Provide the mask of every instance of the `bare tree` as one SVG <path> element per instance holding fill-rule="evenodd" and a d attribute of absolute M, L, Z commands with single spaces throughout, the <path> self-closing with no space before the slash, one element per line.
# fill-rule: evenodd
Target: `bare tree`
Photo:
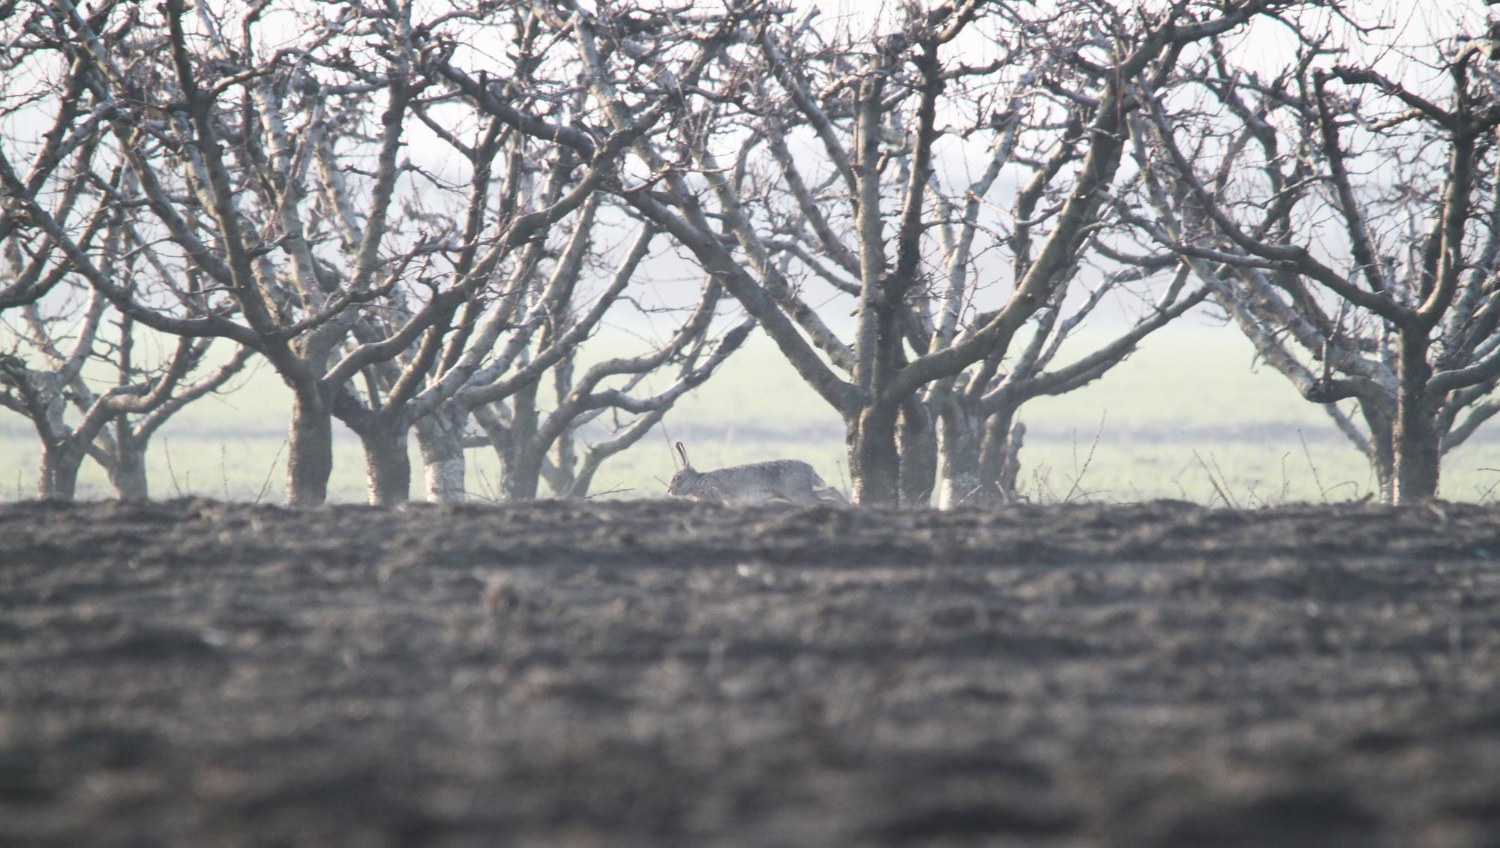
<path fill-rule="evenodd" d="M 169 271 L 132 222 L 140 201 L 129 171 L 100 151 L 111 109 L 89 108 L 90 63 L 68 57 L 43 10 L 6 20 L 0 100 L 14 130 L 0 141 L 0 177 L 3 181 L 4 216 L 1 220 L 0 307 L 10 338 L 0 356 L 0 404 L 30 420 L 43 445 L 38 490 L 41 497 L 72 499 L 81 462 L 90 455 L 105 468 L 120 497 L 143 498 L 149 493 L 143 458 L 153 432 L 187 403 L 222 387 L 245 363 L 249 351 L 240 350 L 216 368 L 202 370 L 211 340 L 181 336 L 161 357 L 142 352 L 140 331 L 132 315 L 115 315 L 103 293 L 81 284 L 71 257 L 82 257 L 131 299 L 152 288 L 162 315 L 205 315 L 205 299 L 198 293 L 162 285 Z M 22 173 L 12 166 L 8 156 L 29 153 L 31 162 Z M 98 12 L 90 22 L 100 26 L 108 12 Z M 116 41 L 119 31 L 100 37 Z"/>
<path fill-rule="evenodd" d="M 690 316 L 664 344 L 642 355 L 608 358 L 575 375 L 576 344 L 562 344 L 564 353 L 553 367 L 553 407 L 544 413 L 538 408 L 538 379 L 513 387 L 504 378 L 471 387 L 460 394 L 459 403 L 474 404 L 473 413 L 487 441 L 501 459 L 504 470 L 502 493 L 508 500 L 535 498 L 538 484 L 544 476 L 553 492 L 566 497 L 584 497 L 602 462 L 643 438 L 683 394 L 701 384 L 743 341 L 753 327 L 753 319 L 742 321 L 715 343 L 708 333 L 722 291 L 717 283 L 710 281 Z M 584 427 L 598 421 L 607 411 L 615 419 L 608 435 L 579 458 L 576 448 Z M 677 363 L 677 376 L 667 388 L 645 395 L 639 392 L 650 374 L 670 363 Z M 539 343 L 556 348 L 547 329 Z M 520 364 L 520 374 L 536 360 Z"/>
<path fill-rule="evenodd" d="M 38 490 L 41 498 L 72 499 L 82 461 L 91 455 L 106 471 L 120 498 L 145 499 L 149 491 L 143 460 L 153 433 L 186 404 L 223 387 L 245 364 L 251 352 L 241 347 L 222 364 L 192 378 L 204 363 L 213 339 L 169 336 L 171 350 L 163 356 L 142 355 L 137 324 L 128 316 L 114 316 L 105 294 L 78 283 L 65 261 L 49 269 L 44 276 L 76 280 L 60 286 L 49 282 L 38 299 L 7 311 L 12 341 L 0 362 L 0 404 L 30 420 L 43 445 Z M 140 290 L 141 265 L 152 252 L 135 241 L 137 234 L 127 220 L 131 206 L 113 189 L 100 193 L 97 213 L 109 221 L 93 255 L 98 268 L 129 291 Z M 12 280 L 24 277 L 36 263 L 22 231 L 13 231 L 8 240 Z M 105 370 L 113 373 L 112 386 L 101 392 L 94 388 Z M 183 297 L 180 307 L 192 309 L 195 299 Z"/>
<path fill-rule="evenodd" d="M 1004 359 L 1017 332 L 1056 299 L 1097 228 L 1102 196 L 1118 172 L 1133 103 L 1123 86 L 1140 75 L 1164 79 L 1187 44 L 1230 30 L 1277 3 L 1243 2 L 1210 11 L 1186 2 L 1128 19 L 1104 3 L 1077 2 L 1052 19 L 1028 18 L 1010 4 L 948 3 L 926 11 L 908 7 L 898 31 L 854 45 L 818 44 L 815 27 L 765 3 L 731 3 L 724 14 L 692 15 L 683 10 L 590 12 L 570 1 L 549 5 L 548 25 L 571 36 L 600 117 L 617 132 L 637 133 L 632 149 L 643 165 L 614 188 L 646 217 L 682 243 L 762 325 L 794 368 L 844 419 L 856 501 L 893 504 L 932 488 L 934 442 L 927 401 L 972 365 Z M 1056 43 L 1058 67 L 1087 70 L 1097 86 L 1068 98 L 1070 122 L 1052 134 L 1060 165 L 1072 163 L 1058 183 L 1056 202 L 1038 212 L 1051 226 L 1036 238 L 1006 300 L 992 308 L 978 308 L 968 278 L 975 219 L 953 221 L 986 180 L 935 190 L 935 163 L 940 140 L 988 138 L 986 168 L 997 172 L 1011 161 L 1017 117 L 1004 113 L 1014 94 L 949 101 L 950 89 L 962 95 L 1021 56 L 1020 44 Z M 783 262 L 785 252 L 854 301 L 856 326 L 847 342 Z M 745 185 L 752 156 L 764 144 L 793 211 L 780 215 Z M 810 180 L 783 140 L 804 128 L 828 168 Z M 979 68 L 964 64 L 959 44 L 976 36 L 1000 46 L 994 61 Z M 666 94 L 678 115 L 671 124 L 646 133 L 641 122 Z M 685 40 L 714 48 L 712 66 L 682 57 Z M 935 282 L 944 231 L 951 249 L 945 287 Z M 973 386 L 981 396 L 996 388 L 982 379 Z M 1081 372 L 1055 382 L 1058 387 L 1084 380 Z"/>
<path fill-rule="evenodd" d="M 131 321 L 186 338 L 227 337 L 267 359 L 293 392 L 287 500 L 297 506 L 322 502 L 332 467 L 332 419 L 338 417 L 364 442 L 373 503 L 404 501 L 410 489 L 407 435 L 417 425 L 432 491 L 448 498 L 462 492 L 462 433 L 471 411 L 518 395 L 532 397 L 548 374 L 564 392 L 546 423 L 519 440 L 517 493 L 537 489 L 536 454 L 559 442 L 567 454 L 578 427 L 609 409 L 622 416 L 620 431 L 575 469 L 572 460 L 551 463 L 550 472 L 579 492 L 602 460 L 644 434 L 627 416 L 656 419 L 685 391 L 703 380 L 746 334 L 731 332 L 716 347 L 708 335 L 718 288 L 662 350 L 572 374 L 576 346 L 591 334 L 631 280 L 625 272 L 596 301 L 585 259 L 594 242 L 597 189 L 633 138 L 630 132 L 595 137 L 563 121 L 583 92 L 538 40 L 537 18 L 522 3 L 453 5 L 423 15 L 410 0 L 306 6 L 266 3 L 219 9 L 169 0 L 162 19 L 142 19 L 115 3 L 86 16 L 67 3 L 38 7 L 27 24 L 32 53 L 50 51 L 80 101 L 61 111 L 30 179 L 0 158 L 0 174 L 15 215 L 46 236 L 37 257 L 0 296 L 24 303 L 57 282 L 43 273 L 47 251 L 56 252 Z M 131 250 L 164 274 L 158 292 L 122 285 L 90 247 L 94 230 L 69 224 L 73 198 L 48 206 L 45 179 L 61 155 L 76 148 L 86 160 L 97 148 L 140 193 L 131 203 Z M 493 43 L 502 30 L 509 38 L 503 67 L 490 56 L 478 77 L 451 71 L 455 54 L 470 58 L 473 43 Z M 679 368 L 673 388 L 645 397 L 636 392 L 653 370 Z M 291 23 L 300 37 L 289 43 L 275 37 Z M 420 152 L 407 147 L 414 132 L 429 140 Z M 561 255 L 571 227 L 578 249 Z"/>
<path fill-rule="evenodd" d="M 1324 50 L 1310 34 L 1296 63 L 1269 80 L 1235 67 L 1222 48 L 1205 55 L 1188 79 L 1210 98 L 1211 111 L 1186 93 L 1142 86 L 1141 141 L 1135 155 L 1147 166 L 1160 215 L 1142 227 L 1160 243 L 1180 252 L 1268 363 L 1284 374 L 1307 400 L 1322 404 L 1337 426 L 1370 461 L 1384 502 L 1401 503 L 1432 498 L 1438 489 L 1441 454 L 1464 442 L 1500 408 L 1492 397 L 1500 372 L 1500 160 L 1495 143 L 1500 117 L 1500 85 L 1491 41 L 1460 39 L 1452 46 L 1435 45 L 1426 55 L 1447 74 L 1443 95 L 1413 90 L 1365 65 L 1328 63 L 1328 59 L 1356 59 Z"/>
<path fill-rule="evenodd" d="M 427 177 L 433 187 L 422 200 L 402 199 L 405 219 L 427 222 L 422 240 L 434 256 L 416 279 L 430 286 L 447 277 L 447 286 L 426 302 L 453 296 L 408 348 L 388 358 L 366 360 L 358 380 L 337 391 L 331 410 L 364 441 L 372 503 L 404 501 L 411 487 L 406 435 L 416 425 L 431 498 L 450 500 L 463 497 L 462 432 L 471 413 L 491 412 L 489 433 L 509 435 L 494 444 L 506 459 L 505 490 L 512 498 L 534 497 L 546 450 L 603 407 L 661 413 L 687 389 L 703 380 L 739 342 L 725 345 L 685 374 L 678 389 L 644 400 L 615 389 L 595 392 L 614 373 L 643 375 L 684 358 L 684 349 L 705 342 L 708 321 L 688 325 L 672 347 L 654 359 L 620 363 L 624 372 L 591 368 L 539 426 L 534 420 L 537 389 L 550 372 L 566 383 L 577 349 L 621 298 L 651 239 L 650 232 L 590 306 L 581 305 L 591 291 L 588 260 L 600 226 L 597 184 L 626 142 L 605 138 L 585 160 L 573 149 L 520 130 L 509 123 L 524 107 L 530 120 L 543 122 L 579 98 L 557 78 L 561 65 L 543 55 L 534 16 L 523 10 L 479 8 L 451 13 L 456 20 L 506 23 L 513 72 L 492 86 L 456 72 L 442 78 L 458 46 L 431 23 L 411 28 L 408 48 L 422 51 L 413 62 L 432 83 L 410 106 L 412 115 L 469 169 L 461 193 L 447 188 L 441 178 Z M 361 313 L 344 342 L 346 362 L 362 347 L 400 336 L 412 320 L 392 317 L 420 314 L 408 289 L 397 286 L 385 299 L 386 309 Z M 328 205 L 346 241 L 357 244 L 364 237 L 352 211 L 358 201 L 335 165 L 320 164 Z M 599 461 L 640 438 L 646 430 L 626 427 L 597 457 Z M 341 161 L 326 134 L 319 149 L 320 163 Z M 496 424 L 504 411 L 493 406 L 514 397 L 510 426 Z M 383 77 L 364 71 L 368 85 L 383 85 Z M 489 26 L 462 33 L 493 33 Z M 686 358 L 696 364 L 700 348 Z"/>
<path fill-rule="evenodd" d="M 607 145 L 589 165 L 569 158 L 554 163 L 567 189 L 546 208 L 509 207 L 477 224 L 482 237 L 455 244 L 420 221 L 395 220 L 403 179 L 422 170 L 402 158 L 403 132 L 421 114 L 431 79 L 423 72 L 419 49 L 447 24 L 461 25 L 472 16 L 456 9 L 419 23 L 409 2 L 273 10 L 298 17 L 304 32 L 296 47 L 269 50 L 260 45 L 268 4 L 257 4 L 226 20 L 202 4 L 190 15 L 182 0 L 169 0 L 164 22 L 151 26 L 110 5 L 89 21 L 65 5 L 42 21 L 70 61 L 85 68 L 86 87 L 109 121 L 115 151 L 139 182 L 153 221 L 218 297 L 208 318 L 169 318 L 145 306 L 115 284 L 73 244 L 69 259 L 126 314 L 161 331 L 228 337 L 266 357 L 294 393 L 287 498 L 295 506 L 322 502 L 331 470 L 332 413 L 339 411 L 360 424 L 380 492 L 403 498 L 397 453 L 404 459 L 404 404 L 422 384 L 459 309 L 491 281 L 500 262 L 579 206 L 595 190 L 600 166 L 614 157 Z M 392 392 L 361 417 L 347 383 L 370 366 L 389 361 L 415 346 Z M 7 177 L 7 189 L 22 197 L 28 217 L 52 238 L 70 238 L 48 212 Z M 429 273 L 434 256 L 460 256 L 444 276 Z M 379 308 L 405 317 L 398 321 L 366 321 Z"/>
<path fill-rule="evenodd" d="M 1160 211 L 1141 208 L 1123 155 L 1140 130 L 1141 92 L 1170 88 L 1185 51 L 1294 0 L 1177 1 L 1129 15 L 1100 0 L 1072 0 L 1044 13 L 1027 4 L 974 0 L 900 9 L 894 31 L 860 40 L 834 33 L 767 0 L 734 0 L 718 10 L 585 8 L 574 0 L 457 4 L 423 13 L 409 0 L 215 9 L 166 0 L 164 20 L 140 18 L 111 3 L 85 15 L 66 2 L 35 6 L 24 48 L 53 54 L 81 105 L 57 117 L 64 131 L 26 175 L 0 156 L 8 225 L 23 221 L 43 238 L 30 255 L 56 252 L 130 322 L 190 338 L 225 337 L 266 358 L 294 391 L 288 501 L 308 505 L 325 498 L 335 415 L 364 441 L 374 502 L 402 501 L 410 488 L 406 435 L 416 427 L 433 497 L 459 496 L 466 425 L 472 414 L 514 474 L 512 496 L 535 492 L 541 475 L 574 492 L 592 476 L 588 459 L 576 473 L 573 438 L 612 409 L 622 440 L 703 379 L 749 330 L 744 324 L 713 343 L 708 332 L 721 288 L 734 297 L 845 423 L 856 501 L 917 503 L 938 489 L 942 503 L 1013 494 L 1016 410 L 1031 398 L 1081 387 L 1121 361 L 1143 337 L 1199 301 L 1171 257 L 1139 247 L 1130 228 Z M 585 307 L 570 238 L 587 254 L 602 189 L 619 196 L 646 222 L 687 249 L 710 276 L 697 309 L 660 349 L 575 374 L 576 348 L 613 301 L 603 296 Z M 139 188 L 136 250 L 168 272 L 161 284 L 188 312 L 122 286 L 102 269 L 66 199 L 43 186 L 63 155 L 90 156 L 90 144 Z M 1150 305 L 1130 331 L 1062 367 L 1063 343 L 1105 298 L 1131 287 Z M 0 293 L 20 304 L 52 284 L 45 260 Z M 455 168 L 408 155 L 413 131 L 441 145 Z M 670 389 L 644 396 L 645 373 L 676 368 Z M 291 20 L 301 36 L 288 47 L 266 34 Z M 543 416 L 536 402 L 548 377 L 557 407 Z M 505 50 L 474 49 L 504 26 Z M 834 316 L 852 308 L 852 330 Z"/>
<path fill-rule="evenodd" d="M 20 308 L 25 327 L 16 331 L 13 351 L 0 354 L 0 405 L 29 419 L 41 440 L 42 452 L 37 494 L 43 498 L 72 500 L 82 460 L 91 457 L 104 468 L 119 498 L 142 500 L 150 496 L 144 456 L 154 433 L 187 404 L 222 388 L 245 364 L 251 353 L 242 347 L 217 367 L 201 369 L 213 340 L 177 337 L 169 355 L 155 363 L 137 353 L 137 328 L 129 318 L 119 319 L 106 339 L 107 301 L 99 292 L 84 290 L 76 294 L 87 301 L 80 319 L 75 298 L 50 298 L 61 308 L 50 314 L 35 302 Z M 84 367 L 90 363 L 114 371 L 113 385 L 100 393 Z"/>
<path fill-rule="evenodd" d="M 1052 367 L 1067 341 L 1105 298 L 1142 272 L 1133 270 L 1101 274 L 1101 279 L 1071 311 L 1065 311 L 1067 294 L 1077 284 L 1061 283 L 1052 303 L 1035 317 L 1032 334 L 1009 363 L 992 356 L 933 393 L 940 406 L 939 506 L 944 507 L 1014 502 L 1020 497 L 1018 486 L 1019 454 L 1024 442 L 1025 427 L 1018 415 L 1028 400 L 1070 392 L 1102 377 L 1134 351 L 1142 339 L 1205 300 L 1207 289 L 1186 290 L 1188 275 L 1179 271 L 1139 319 L 1118 336 L 1060 367 Z M 1161 261 L 1153 258 L 1145 267 L 1152 268 Z"/>
<path fill-rule="evenodd" d="M 556 495 L 583 497 L 602 462 L 641 439 L 685 393 L 703 382 L 741 344 L 754 322 L 744 322 L 715 342 L 709 332 L 721 296 L 718 284 L 708 283 L 698 305 L 663 345 L 639 356 L 607 358 L 576 374 L 576 363 L 588 340 L 598 333 L 606 317 L 633 303 L 629 291 L 656 235 L 651 227 L 642 228 L 600 290 L 589 285 L 598 265 L 590 256 L 602 228 L 598 219 L 599 195 L 593 196 L 566 225 L 553 228 L 560 238 L 532 242 L 518 259 L 496 296 L 467 303 L 474 317 L 460 325 L 470 332 L 453 333 L 424 387 L 413 396 L 404 413 L 415 423 L 428 481 L 428 498 L 439 502 L 465 498 L 463 449 L 490 446 L 502 462 L 501 494 L 508 500 L 534 499 L 544 475 Z M 582 431 L 607 413 L 614 419 L 610 434 L 579 458 L 576 443 Z M 652 374 L 674 365 L 679 373 L 668 388 L 648 395 L 638 393 Z M 388 366 L 368 373 L 366 396 L 376 396 L 396 371 Z"/>
<path fill-rule="evenodd" d="M 618 214 L 605 226 L 599 196 L 591 196 L 565 225 L 551 228 L 563 238 L 532 240 L 505 268 L 504 283 L 489 297 L 469 301 L 456 331 L 444 344 L 425 387 L 414 396 L 409 416 L 415 420 L 432 500 L 451 500 L 463 497 L 463 447 L 485 443 L 496 450 L 506 471 L 502 489 L 507 498 L 533 498 L 544 475 L 557 495 L 583 496 L 601 463 L 642 438 L 682 395 L 705 380 L 744 339 L 753 322 L 743 322 L 715 341 L 710 332 L 722 289 L 709 280 L 696 308 L 658 348 L 637 356 L 609 358 L 575 374 L 579 346 L 596 332 L 610 307 L 630 305 L 627 290 L 659 229 L 646 225 L 591 302 L 585 305 L 600 230 L 619 230 Z M 617 157 L 667 116 L 675 97 L 669 92 L 653 93 L 634 126 L 624 129 L 592 127 L 571 117 L 586 106 L 587 88 L 566 79 L 573 65 L 543 26 L 545 16 L 521 3 L 510 19 L 517 73 L 497 80 L 488 67 L 472 72 L 464 63 L 478 60 L 450 39 L 435 34 L 424 42 L 423 66 L 448 81 L 450 95 L 488 117 L 493 128 L 521 150 L 530 138 L 557 152 L 556 161 L 543 163 L 534 151 L 526 162 L 512 161 L 512 181 L 535 179 L 549 198 L 570 188 L 568 163 L 595 163 L 586 173 L 602 183 L 616 183 Z M 579 458 L 575 444 L 583 428 L 608 414 L 615 421 L 611 433 Z M 712 46 L 680 42 L 688 66 L 702 68 L 712 56 Z M 665 390 L 641 394 L 651 373 L 675 367 L 677 376 Z M 536 402 L 549 376 L 555 406 L 543 416 Z M 471 415 L 483 436 L 466 429 Z M 545 58 L 537 43 L 548 45 Z"/>

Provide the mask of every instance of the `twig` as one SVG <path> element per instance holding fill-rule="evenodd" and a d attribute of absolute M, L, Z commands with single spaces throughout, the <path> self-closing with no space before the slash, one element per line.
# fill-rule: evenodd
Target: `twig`
<path fill-rule="evenodd" d="M 254 503 L 259 504 L 263 498 L 269 486 L 273 474 L 282 452 L 289 444 L 289 440 L 284 440 L 273 459 L 265 479 L 255 499 Z"/>
<path fill-rule="evenodd" d="M 1047 497 L 1051 497 L 1053 503 L 1058 502 L 1054 491 L 1050 485 L 1050 468 L 1044 465 L 1040 465 L 1033 469 L 1033 479 L 1038 495 L 1038 503 L 1045 503 Z"/>
<path fill-rule="evenodd" d="M 678 464 L 678 457 L 674 447 L 673 440 L 664 421 L 658 425 L 658 428 L 667 442 L 668 452 L 675 470 L 677 470 Z"/>
<path fill-rule="evenodd" d="M 1485 502 L 1500 485 L 1500 479 L 1497 479 L 1495 483 L 1491 484 L 1480 496 L 1475 503 L 1481 504 Z M 1490 468 L 1480 468 L 1476 470 L 1488 472 L 1500 473 L 1500 469 Z M 18 474 L 18 493 L 19 491 L 19 472 Z"/>
<path fill-rule="evenodd" d="M 1227 477 L 1222 470 L 1213 451 L 1210 451 L 1210 460 L 1220 480 L 1223 481 L 1226 489 L 1228 488 L 1228 482 Z M 1241 508 L 1238 502 L 1232 502 L 1235 509 Z"/>
<path fill-rule="evenodd" d="M 493 503 L 499 503 L 500 499 L 497 494 L 495 487 L 492 486 L 487 476 L 482 469 L 476 466 L 475 471 L 488 494 L 485 499 Z"/>
<path fill-rule="evenodd" d="M 163 447 L 169 474 L 176 492 L 179 497 L 183 497 L 183 491 L 177 480 L 171 457 L 169 442 L 166 438 L 163 438 Z"/>
<path fill-rule="evenodd" d="M 1074 432 L 1074 441 L 1073 448 L 1074 468 L 1076 476 L 1072 478 L 1072 486 L 1063 500 L 1064 504 L 1071 503 L 1074 494 L 1080 491 L 1081 484 L 1087 473 L 1100 440 L 1107 416 L 1107 409 L 1101 416 L 1101 420 L 1093 441 L 1081 469 L 1079 468 L 1077 460 L 1077 449 L 1076 428 Z M 1090 493 L 1085 492 L 1083 497 L 1088 497 Z"/>
<path fill-rule="evenodd" d="M 221 442 L 221 481 L 224 499 L 226 503 L 230 500 L 227 479 L 227 470 L 226 445 Z"/>
<path fill-rule="evenodd" d="M 1238 504 L 1229 496 L 1216 478 L 1214 472 L 1202 458 L 1195 449 L 1193 455 L 1208 476 L 1211 484 L 1217 493 L 1219 498 L 1222 499 L 1226 506 L 1231 506 L 1236 509 L 1239 509 Z"/>
<path fill-rule="evenodd" d="M 1352 487 L 1351 499 L 1358 494 L 1358 485 L 1357 481 L 1349 480 L 1331 487 L 1328 491 L 1332 492 L 1344 486 L 1348 486 Z"/>
<path fill-rule="evenodd" d="M 1327 492 L 1321 481 L 1320 475 L 1307 446 L 1303 432 L 1299 427 L 1298 431 L 1299 437 L 1303 450 L 1316 484 L 1319 489 L 1321 498 L 1324 504 L 1328 503 Z"/>
<path fill-rule="evenodd" d="M 634 487 L 617 487 L 617 488 L 590 494 L 585 496 L 583 500 L 590 500 L 615 494 L 634 491 Z"/>

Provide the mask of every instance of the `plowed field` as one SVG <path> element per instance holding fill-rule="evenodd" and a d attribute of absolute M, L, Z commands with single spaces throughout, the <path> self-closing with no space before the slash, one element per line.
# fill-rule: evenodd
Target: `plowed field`
<path fill-rule="evenodd" d="M 1500 510 L 1447 504 L 1407 508 L 1299 507 L 1240 513 L 1167 503 L 942 513 L 776 507 L 738 510 L 665 502 L 288 510 L 195 500 L 148 504 L 0 504 L 0 845 L 720 846 L 1500 846 Z"/>

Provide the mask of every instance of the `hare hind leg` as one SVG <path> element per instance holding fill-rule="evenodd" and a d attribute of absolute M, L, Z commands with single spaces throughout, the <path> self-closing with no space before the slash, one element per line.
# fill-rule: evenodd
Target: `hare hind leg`
<path fill-rule="evenodd" d="M 827 486 L 814 490 L 813 494 L 818 503 L 832 503 L 848 505 L 849 501 L 839 490 L 831 486 Z"/>
<path fill-rule="evenodd" d="M 828 502 L 848 505 L 849 501 L 838 489 L 828 484 L 819 476 L 814 473 L 812 481 L 812 494 L 818 503 Z"/>
<path fill-rule="evenodd" d="M 797 505 L 810 506 L 814 506 L 820 504 L 821 500 L 814 489 L 810 488 L 806 489 L 794 489 L 781 495 L 786 500 Z"/>
<path fill-rule="evenodd" d="M 754 502 L 759 503 L 787 503 L 804 506 L 817 505 L 820 501 L 814 490 L 791 487 L 767 493 L 763 499 Z"/>

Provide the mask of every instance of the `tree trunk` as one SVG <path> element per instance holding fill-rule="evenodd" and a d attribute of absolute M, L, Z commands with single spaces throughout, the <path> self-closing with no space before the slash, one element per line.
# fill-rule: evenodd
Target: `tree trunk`
<path fill-rule="evenodd" d="M 464 502 L 466 495 L 466 472 L 464 448 L 462 442 L 465 414 L 456 404 L 451 404 L 418 421 L 416 427 L 418 444 L 424 466 L 426 495 L 428 502 Z"/>
<path fill-rule="evenodd" d="M 931 415 L 925 405 L 914 398 L 902 406 L 898 422 L 900 497 L 903 506 L 924 506 L 932 504 L 937 472 L 937 435 Z"/>
<path fill-rule="evenodd" d="M 567 491 L 559 493 L 559 497 L 574 500 L 587 499 L 597 468 L 586 461 L 581 464 L 578 472 L 574 477 Z"/>
<path fill-rule="evenodd" d="M 1005 440 L 1005 446 L 996 483 L 997 490 L 1005 502 L 1014 503 L 1019 501 L 1018 480 L 1020 467 L 1019 453 L 1023 446 L 1026 428 L 1023 422 L 1015 422 Z"/>
<path fill-rule="evenodd" d="M 1385 438 L 1374 445 L 1376 456 L 1371 459 L 1372 467 L 1375 472 L 1377 481 L 1379 502 L 1386 505 L 1391 505 L 1395 503 L 1396 492 L 1395 477 L 1395 452 L 1388 433 Z"/>
<path fill-rule="evenodd" d="M 287 498 L 288 505 L 294 507 L 309 507 L 321 505 L 326 501 L 328 483 L 332 470 L 332 419 L 330 407 L 317 388 L 294 389 L 294 402 L 289 436 Z"/>
<path fill-rule="evenodd" d="M 536 498 L 539 486 L 544 456 L 541 451 L 535 449 L 532 443 L 517 443 L 505 462 L 505 472 L 502 484 L 503 499 L 509 502 L 532 500 Z"/>
<path fill-rule="evenodd" d="M 897 446 L 896 426 L 899 409 L 877 406 L 863 408 L 848 429 L 847 439 L 854 503 L 864 505 L 899 506 L 900 484 L 899 476 L 900 462 Z"/>
<path fill-rule="evenodd" d="M 1399 435 L 1395 448 L 1395 482 L 1392 501 L 1397 504 L 1415 503 L 1436 497 L 1440 471 L 1440 459 L 1439 440 L 1429 415 L 1413 421 L 1402 422 Z"/>
<path fill-rule="evenodd" d="M 1362 399 L 1358 404 L 1369 433 L 1366 455 L 1376 476 L 1379 502 L 1386 505 L 1395 503 L 1395 451 L 1393 441 L 1393 416 L 1388 404 Z M 1366 445 L 1359 445 L 1363 450 Z"/>
<path fill-rule="evenodd" d="M 980 447 L 980 426 L 977 417 L 961 406 L 961 402 L 955 399 L 952 406 L 939 416 L 939 451 L 940 475 L 938 505 L 939 509 L 951 509 L 961 506 L 974 504 L 983 495 L 979 469 Z"/>
<path fill-rule="evenodd" d="M 942 417 L 942 477 L 939 502 L 940 508 L 949 509 L 961 506 L 991 506 L 1016 502 L 1017 497 L 1018 455 L 1024 437 L 1025 425 L 1012 423 L 1017 410 L 1009 406 L 987 414 L 978 411 L 973 404 L 956 397 L 950 411 Z"/>
<path fill-rule="evenodd" d="M 1433 498 L 1437 492 L 1440 468 L 1440 441 L 1436 426 L 1434 405 L 1427 401 L 1425 387 L 1431 375 L 1431 367 L 1427 361 L 1428 342 L 1427 338 L 1414 336 L 1402 337 L 1398 369 L 1398 394 L 1396 420 L 1392 439 L 1395 459 L 1395 481 L 1393 502 L 1397 504 L 1413 503 Z"/>
<path fill-rule="evenodd" d="M 559 434 L 551 451 L 553 462 L 550 468 L 544 463 L 541 474 L 556 498 L 575 498 L 581 495 L 575 495 L 579 465 L 576 449 L 576 432 L 571 426 L 566 428 Z"/>
<path fill-rule="evenodd" d="M 373 420 L 360 436 L 367 462 L 368 500 L 371 505 L 392 505 L 406 502 L 410 498 L 411 470 L 408 449 L 408 430 L 403 424 Z"/>
<path fill-rule="evenodd" d="M 1018 499 L 1017 482 L 1019 467 L 1019 453 L 1024 439 L 1025 425 L 1020 423 L 1012 424 L 1017 410 L 1012 407 L 990 415 L 985 421 L 979 460 L 979 472 L 989 502 L 997 504 L 1015 503 Z"/>
<path fill-rule="evenodd" d="M 65 445 L 44 445 L 39 474 L 38 495 L 43 500 L 73 501 L 75 497 L 77 477 L 84 457 L 83 451 L 74 450 Z"/>
<path fill-rule="evenodd" d="M 109 477 L 119 499 L 127 501 L 143 501 L 149 499 L 149 490 L 145 467 L 145 453 L 148 442 L 135 440 L 127 436 L 123 438 L 116 437 L 116 453 L 114 465 L 108 469 Z"/>
<path fill-rule="evenodd" d="M 540 480 L 543 457 L 542 451 L 535 448 L 539 426 L 536 398 L 539 386 L 534 382 L 516 392 L 511 399 L 511 420 L 503 444 L 490 432 L 490 438 L 500 455 L 503 468 L 501 487 L 502 498 L 509 502 L 535 499 Z"/>

